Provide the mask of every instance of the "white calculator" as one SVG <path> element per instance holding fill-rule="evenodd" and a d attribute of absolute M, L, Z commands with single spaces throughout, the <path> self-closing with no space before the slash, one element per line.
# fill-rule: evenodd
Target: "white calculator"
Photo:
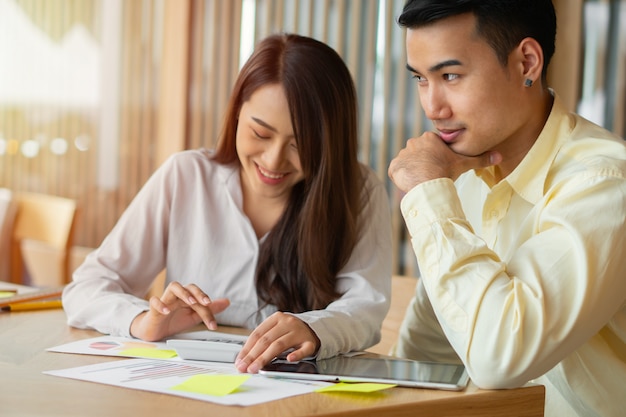
<path fill-rule="evenodd" d="M 167 345 L 175 349 L 179 357 L 186 360 L 194 360 L 216 362 L 223 362 L 234 363 L 235 359 L 245 343 L 243 340 L 231 339 L 220 337 L 205 339 L 170 339 L 166 341 Z"/>

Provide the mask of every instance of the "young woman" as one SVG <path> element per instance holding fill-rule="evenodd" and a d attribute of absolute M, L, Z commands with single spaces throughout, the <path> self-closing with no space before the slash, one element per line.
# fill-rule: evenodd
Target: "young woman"
<path fill-rule="evenodd" d="M 254 329 L 236 361 L 239 371 L 253 373 L 283 351 L 292 350 L 286 359 L 294 361 L 313 356 L 323 358 L 372 346 L 379 341 L 381 325 L 390 303 L 391 269 L 391 241 L 390 212 L 385 187 L 372 171 L 357 162 L 357 103 L 353 81 L 341 57 L 327 45 L 307 37 L 283 33 L 263 39 L 241 71 L 233 89 L 217 151 L 189 150 L 172 155 L 145 184 L 100 247 L 88 256 L 64 291 L 63 301 L 69 325 L 121 336 L 131 336 L 146 340 L 160 340 L 203 322 L 211 330 L 217 323 Z M 143 298 L 161 269 L 167 270 L 167 286 L 161 297 Z"/>

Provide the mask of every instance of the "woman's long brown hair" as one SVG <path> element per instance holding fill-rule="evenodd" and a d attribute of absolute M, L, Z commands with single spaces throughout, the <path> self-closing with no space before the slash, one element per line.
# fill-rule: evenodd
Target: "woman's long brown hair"
<path fill-rule="evenodd" d="M 235 142 L 238 116 L 242 105 L 259 88 L 268 84 L 282 84 L 286 95 L 305 179 L 293 187 L 287 207 L 261 247 L 256 276 L 257 293 L 264 302 L 275 305 L 281 311 L 299 312 L 323 308 L 340 296 L 336 288 L 337 274 L 349 259 L 358 237 L 358 218 L 363 180 L 357 157 L 357 101 L 353 80 L 341 57 L 330 47 L 314 39 L 292 34 L 272 35 L 261 41 L 240 72 L 233 89 L 215 158 L 220 163 L 238 163 Z"/>

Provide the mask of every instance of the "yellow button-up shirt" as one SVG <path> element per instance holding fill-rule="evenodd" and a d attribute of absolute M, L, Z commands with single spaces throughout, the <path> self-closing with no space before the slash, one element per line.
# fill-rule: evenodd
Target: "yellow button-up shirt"
<path fill-rule="evenodd" d="M 546 384 L 546 415 L 626 416 L 626 142 L 575 114 L 568 113 L 556 96 L 553 108 L 545 126 L 533 147 L 514 171 L 500 182 L 494 181 L 493 168 L 467 172 L 454 183 L 448 179 L 433 180 L 416 186 L 403 198 L 401 206 L 421 273 L 415 296 L 401 329 L 395 353 L 400 356 L 425 360 L 463 360 L 474 382 L 482 388 L 502 388 L 519 386 L 533 380 Z"/>

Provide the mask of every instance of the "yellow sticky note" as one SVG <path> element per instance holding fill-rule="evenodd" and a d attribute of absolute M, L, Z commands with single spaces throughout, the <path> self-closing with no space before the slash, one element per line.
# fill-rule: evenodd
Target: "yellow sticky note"
<path fill-rule="evenodd" d="M 250 375 L 227 375 L 205 374 L 201 374 L 192 376 L 182 383 L 171 388 L 174 390 L 204 394 L 214 396 L 224 396 L 230 394 L 239 388 L 244 382 L 250 378 Z"/>
<path fill-rule="evenodd" d="M 0 298 L 4 298 L 11 297 L 16 295 L 16 292 L 11 290 L 0 290 Z"/>
<path fill-rule="evenodd" d="M 346 392 L 369 393 L 391 388 L 396 386 L 395 384 L 373 383 L 348 383 L 340 382 L 333 385 L 328 386 L 316 389 L 315 392 L 321 393 L 328 392 Z"/>
<path fill-rule="evenodd" d="M 145 358 L 162 359 L 172 358 L 177 356 L 176 350 L 171 350 L 148 348 L 131 348 L 119 352 L 120 355 L 135 357 Z"/>

